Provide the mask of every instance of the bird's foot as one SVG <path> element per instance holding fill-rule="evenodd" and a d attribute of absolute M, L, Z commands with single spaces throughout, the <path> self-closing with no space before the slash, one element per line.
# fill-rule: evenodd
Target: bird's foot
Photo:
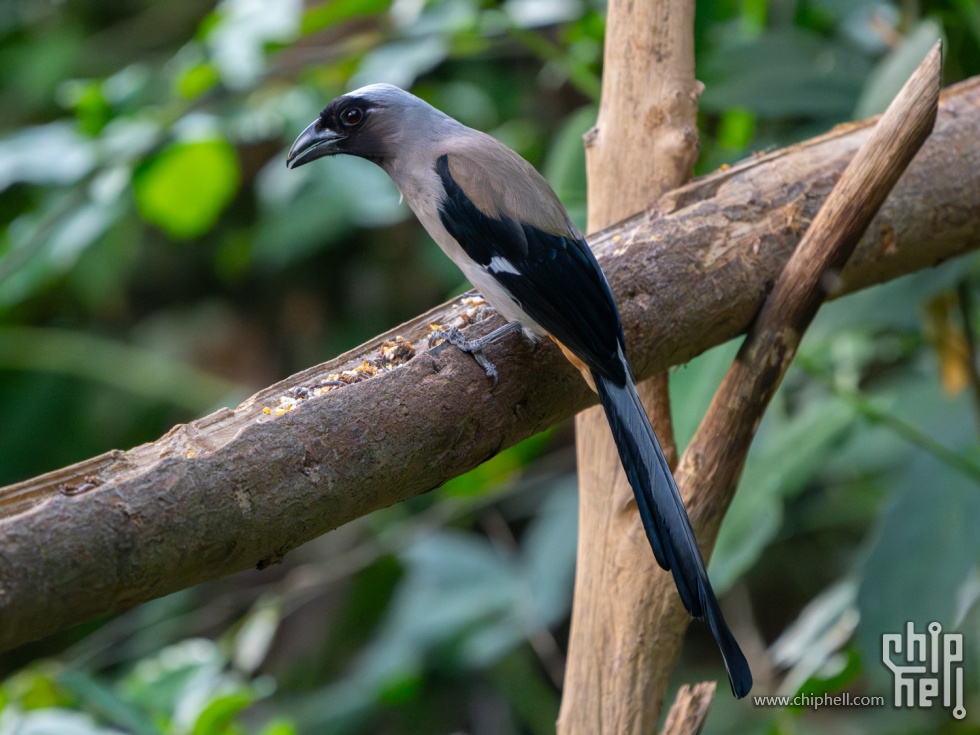
<path fill-rule="evenodd" d="M 511 322 L 478 339 L 472 340 L 467 340 L 458 328 L 450 326 L 444 326 L 437 329 L 429 335 L 430 341 L 434 339 L 443 339 L 450 344 L 471 355 L 476 362 L 484 369 L 488 377 L 492 379 L 493 383 L 491 390 L 497 387 L 499 380 L 499 373 L 496 367 L 483 353 L 484 348 L 512 331 L 517 331 L 521 329 L 521 325 L 516 322 Z"/>
<path fill-rule="evenodd" d="M 446 326 L 432 333 L 429 338 L 441 338 L 450 344 L 471 355 L 476 362 L 484 369 L 487 375 L 493 382 L 492 388 L 496 388 L 499 381 L 499 374 L 495 366 L 484 354 L 482 349 L 485 345 L 482 339 L 467 340 L 458 328 L 450 326 Z"/>

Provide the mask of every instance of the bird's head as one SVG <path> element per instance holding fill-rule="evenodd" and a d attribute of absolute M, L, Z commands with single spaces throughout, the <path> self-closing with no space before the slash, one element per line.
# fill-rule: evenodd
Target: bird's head
<path fill-rule="evenodd" d="M 287 156 L 287 166 L 295 168 L 322 157 L 340 154 L 350 154 L 371 160 L 383 166 L 401 152 L 407 130 L 425 129 L 427 125 L 448 118 L 417 97 L 397 87 L 386 84 L 375 84 L 354 91 L 336 98 L 326 106 L 317 119 L 302 132 L 293 144 Z"/>

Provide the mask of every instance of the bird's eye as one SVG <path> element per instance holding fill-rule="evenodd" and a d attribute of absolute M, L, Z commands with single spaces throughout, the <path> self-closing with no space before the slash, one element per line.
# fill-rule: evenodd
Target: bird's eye
<path fill-rule="evenodd" d="M 362 110 L 356 107 L 352 107 L 345 111 L 341 115 L 341 119 L 344 124 L 348 126 L 353 126 L 357 124 L 362 120 L 364 115 Z"/>

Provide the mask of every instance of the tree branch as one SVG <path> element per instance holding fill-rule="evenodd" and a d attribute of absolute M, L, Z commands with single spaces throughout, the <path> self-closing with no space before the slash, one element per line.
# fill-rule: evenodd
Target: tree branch
<path fill-rule="evenodd" d="M 765 300 L 743 344 L 674 474 L 706 558 L 710 555 L 721 521 L 733 496 L 756 429 L 820 304 L 838 287 L 840 273 L 875 214 L 933 128 L 939 94 L 941 56 L 940 43 L 936 44 L 876 125 L 827 198 Z M 676 653 L 688 622 L 670 576 L 664 572 L 656 577 L 649 595 L 664 617 L 657 629 L 657 649 L 650 655 L 659 661 Z"/>
<path fill-rule="evenodd" d="M 941 42 L 937 42 L 878 122 L 872 134 L 849 165 L 791 257 L 761 309 L 683 457 L 677 475 L 679 487 L 692 493 L 697 483 L 699 494 L 712 495 L 719 508 L 710 525 L 716 529 L 734 491 L 758 424 L 795 354 L 802 338 L 824 300 L 837 288 L 838 278 L 867 226 L 933 128 L 939 94 L 941 64 Z"/>
<path fill-rule="evenodd" d="M 578 412 L 595 398 L 557 349 L 545 344 L 535 352 L 516 336 L 489 350 L 504 377 L 492 394 L 481 368 L 451 348 L 425 352 L 392 371 L 309 400 L 281 416 L 263 413 L 294 386 L 308 386 L 376 354 L 383 340 L 397 333 L 417 343 L 430 320 L 450 324 L 466 307 L 451 305 L 437 308 L 328 363 L 304 371 L 251 397 L 234 411 L 226 409 L 175 429 L 159 440 L 125 452 L 117 451 L 0 490 L 0 650 L 102 614 L 114 612 L 208 579 L 280 560 L 289 550 L 352 519 L 433 488 L 513 444 Z M 592 241 L 619 301 L 632 360 L 641 378 L 684 361 L 746 329 L 806 226 L 871 128 L 864 122 L 719 172 L 663 196 L 656 212 L 643 213 L 597 235 Z M 841 276 L 843 293 L 889 280 L 980 247 L 980 77 L 946 92 L 935 130 L 879 212 Z M 487 331 L 501 323 L 495 316 L 472 331 Z"/>
<path fill-rule="evenodd" d="M 699 735 L 707 717 L 716 686 L 715 681 L 697 683 L 693 688 L 687 684 L 681 685 L 674 702 L 667 714 L 660 735 Z"/>
<path fill-rule="evenodd" d="M 674 656 L 666 655 L 659 636 L 648 634 L 659 627 L 661 608 L 648 597 L 658 568 L 644 533 L 635 533 L 639 520 L 632 491 L 601 405 L 578 413 L 575 420 L 579 487 L 579 528 L 575 586 L 565 681 L 557 730 L 560 735 L 651 732 L 655 729 Z M 694 77 L 694 0 L 612 0 L 607 7 L 601 103 L 595 128 L 585 136 L 588 189 L 588 224 L 590 233 L 648 207 L 664 193 L 690 180 L 698 154 L 697 101 L 704 86 Z M 671 468 L 677 459 L 670 408 L 668 372 L 661 371 L 637 385 L 637 391 Z M 650 659 L 655 646 L 659 659 Z"/>

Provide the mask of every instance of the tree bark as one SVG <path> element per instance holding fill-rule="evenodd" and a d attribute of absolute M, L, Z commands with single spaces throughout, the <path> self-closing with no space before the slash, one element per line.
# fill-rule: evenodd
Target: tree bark
<path fill-rule="evenodd" d="M 431 320 L 449 324 L 467 307 L 443 305 L 330 362 L 304 371 L 251 397 L 235 410 L 224 410 L 174 429 L 158 441 L 124 452 L 116 451 L 0 490 L 0 650 L 236 570 L 276 563 L 291 549 L 354 518 L 428 490 L 473 467 L 499 451 L 585 408 L 596 399 L 556 348 L 544 344 L 536 351 L 515 335 L 488 350 L 504 376 L 495 392 L 473 360 L 449 347 L 423 352 L 394 370 L 305 401 L 281 416 L 262 412 L 295 386 L 309 386 L 376 353 L 383 340 L 398 333 L 417 344 Z M 632 363 L 641 379 L 683 361 L 746 330 L 805 229 L 871 127 L 866 122 L 842 128 L 798 146 L 749 160 L 664 195 L 652 209 L 599 233 L 591 240 L 620 304 Z M 871 224 L 841 276 L 841 294 L 890 280 L 980 247 L 980 77 L 945 92 L 935 130 Z M 496 316 L 469 330 L 470 337 L 501 324 Z"/>
<path fill-rule="evenodd" d="M 942 45 L 936 44 L 881 118 L 816 215 L 749 328 L 749 332 L 689 446 L 685 450 L 675 476 L 705 558 L 709 558 L 724 515 L 733 496 L 754 434 L 770 401 L 794 357 L 801 340 L 822 302 L 838 287 L 838 276 L 878 209 L 932 130 L 939 93 Z M 687 619 L 671 578 L 655 578 L 650 597 L 665 617 L 656 624 L 657 637 L 649 657 L 669 671 L 671 661 L 682 641 Z M 655 685 L 668 674 L 652 678 Z"/>
<path fill-rule="evenodd" d="M 660 735 L 699 735 L 706 719 L 716 686 L 713 681 L 700 683 L 692 687 L 687 684 L 681 685 L 676 699 L 667 714 Z"/>
<path fill-rule="evenodd" d="M 568 658 L 558 729 L 560 734 L 647 733 L 655 729 L 673 660 L 679 650 L 680 639 L 659 636 L 661 617 L 667 613 L 661 601 L 651 597 L 654 578 L 671 576 L 659 568 L 640 525 L 635 500 L 601 406 L 594 406 L 575 417 L 580 501 L 577 564 Z M 694 77 L 694 0 L 611 0 L 607 10 L 602 95 L 596 127 L 586 136 L 589 232 L 596 232 L 655 202 L 660 195 L 690 180 L 697 154 L 697 101 L 703 87 Z M 638 385 L 638 393 L 672 468 L 677 458 L 670 413 L 668 373 L 660 372 Z M 684 619 L 675 612 L 671 615 L 679 626 Z M 675 650 L 668 652 L 666 642 L 673 642 Z"/>

